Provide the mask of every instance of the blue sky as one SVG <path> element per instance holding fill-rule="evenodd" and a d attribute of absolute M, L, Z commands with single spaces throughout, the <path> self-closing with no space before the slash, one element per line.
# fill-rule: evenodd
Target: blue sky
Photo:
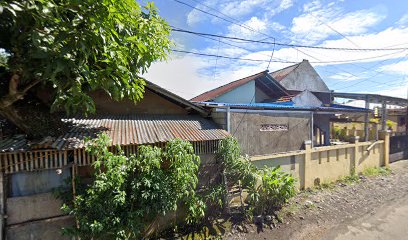
<path fill-rule="evenodd" d="M 399 47 L 407 49 L 395 51 L 349 51 L 327 50 L 281 47 L 265 44 L 246 43 L 224 39 L 210 39 L 183 33 L 173 32 L 171 36 L 175 43 L 175 49 L 225 56 L 268 61 L 273 51 L 273 59 L 279 61 L 299 62 L 308 59 L 331 89 L 337 91 L 377 93 L 387 95 L 406 97 L 408 85 L 408 4 L 405 0 L 380 1 L 376 0 L 365 1 L 351 0 L 318 1 L 280 0 L 179 0 L 187 4 L 229 20 L 229 22 L 201 12 L 173 0 L 156 0 L 155 4 L 159 9 L 160 15 L 166 19 L 171 26 L 193 31 L 257 40 L 266 39 L 272 42 L 274 37 L 276 42 L 328 47 L 371 48 Z M 190 98 L 203 92 L 240 78 L 268 69 L 268 62 L 258 62 L 199 56 L 188 54 L 172 53 L 168 61 L 154 63 L 145 77 L 185 98 Z M 292 64 L 273 62 L 269 65 L 270 72 Z"/>

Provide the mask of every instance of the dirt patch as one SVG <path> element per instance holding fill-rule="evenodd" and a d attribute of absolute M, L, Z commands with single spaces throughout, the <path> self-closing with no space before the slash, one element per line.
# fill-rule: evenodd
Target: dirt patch
<path fill-rule="evenodd" d="M 392 173 L 388 176 L 366 177 L 361 177 L 360 182 L 349 184 L 339 183 L 327 189 L 306 191 L 302 192 L 292 199 L 289 205 L 284 208 L 279 214 L 282 218 L 282 222 L 270 226 L 266 225 L 261 229 L 257 228 L 254 224 L 246 224 L 243 226 L 244 232 L 233 230 L 224 232 L 223 239 L 249 239 L 253 240 L 262 239 L 300 239 L 305 240 L 318 239 L 327 234 L 328 231 L 334 227 L 354 220 L 370 214 L 374 214 L 389 203 L 408 196 L 408 160 L 396 162 L 391 164 Z"/>

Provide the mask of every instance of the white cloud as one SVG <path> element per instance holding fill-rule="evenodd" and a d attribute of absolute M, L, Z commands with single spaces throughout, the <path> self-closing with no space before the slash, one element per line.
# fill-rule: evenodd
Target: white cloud
<path fill-rule="evenodd" d="M 406 13 L 406 14 L 401 17 L 401 19 L 396 23 L 399 25 L 405 26 L 408 25 L 408 13 Z"/>
<path fill-rule="evenodd" d="M 380 66 L 380 71 L 384 71 L 390 73 L 405 75 L 408 75 L 408 60 L 404 61 L 401 61 L 396 63 L 385 65 L 381 67 Z"/>
<path fill-rule="evenodd" d="M 258 32 L 263 32 L 267 29 L 269 24 L 267 20 L 265 19 L 262 20 L 256 17 L 251 17 L 251 18 L 242 24 L 248 28 L 244 28 L 238 25 L 230 25 L 228 28 L 228 35 L 237 36 L 241 37 L 242 38 L 252 38 L 261 34 Z"/>
<path fill-rule="evenodd" d="M 345 73 L 340 73 L 333 75 L 329 76 L 328 78 L 337 80 L 348 81 L 352 81 L 362 79 L 365 77 L 356 76 L 358 75 L 353 75 L 349 73 L 343 72 Z"/>
<path fill-rule="evenodd" d="M 189 99 L 202 93 L 209 90 L 235 80 L 260 72 L 266 69 L 266 64 L 256 64 L 239 61 L 225 61 L 219 58 L 217 66 L 215 69 L 215 58 L 199 57 L 185 55 L 180 57 L 174 57 L 170 62 L 159 62 L 153 63 L 148 72 L 143 76 L 147 79 L 170 91 L 183 97 Z"/>
<path fill-rule="evenodd" d="M 339 33 L 350 36 L 365 33 L 371 27 L 375 25 L 384 19 L 385 15 L 380 13 L 376 10 L 372 9 L 365 9 L 347 13 L 344 13 L 344 10 L 334 5 L 329 4 L 324 6 L 318 1 L 314 1 L 303 6 L 304 13 L 297 17 L 293 18 L 292 23 L 291 32 L 293 33 L 292 40 L 299 42 L 310 44 L 314 44 L 326 39 L 330 36 L 336 35 L 342 38 Z"/>
<path fill-rule="evenodd" d="M 236 19 L 247 16 L 253 16 L 259 13 L 263 13 L 261 15 L 265 15 L 271 17 L 293 6 L 293 0 L 231 0 L 227 1 L 223 0 L 206 0 L 201 3 L 196 5 L 197 8 L 207 11 L 209 11 L 221 17 L 229 19 L 229 17 Z M 193 9 L 187 15 L 187 22 L 190 26 L 210 18 L 212 22 L 217 22 L 221 20 L 217 18 Z M 222 13 L 215 12 L 214 9 L 215 9 Z"/>

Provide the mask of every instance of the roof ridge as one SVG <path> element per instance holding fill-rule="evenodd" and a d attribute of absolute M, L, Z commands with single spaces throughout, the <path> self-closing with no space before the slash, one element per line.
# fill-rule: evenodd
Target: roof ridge
<path fill-rule="evenodd" d="M 255 74 L 236 80 L 233 81 L 220 86 L 207 91 L 196 96 L 190 99 L 190 101 L 196 101 L 194 100 L 202 96 L 220 89 L 229 85 L 231 85 L 240 81 L 247 80 L 252 80 L 249 78 L 252 78 L 258 75 L 268 73 L 268 70 L 264 70 L 264 71 L 259 72 Z M 235 87 L 238 87 L 245 83 L 242 83 Z M 220 96 L 222 93 L 218 94 L 220 95 L 214 96 L 216 97 Z M 227 92 L 229 92 L 230 91 L 226 91 L 223 93 Z M 197 101 L 201 101 L 203 100 L 199 100 Z M 206 101 L 209 100 L 208 98 Z"/>
<path fill-rule="evenodd" d="M 270 72 L 270 74 L 274 74 L 273 73 L 287 69 L 301 64 L 303 61 L 298 63 L 282 68 L 277 70 L 276 70 L 272 72 Z"/>

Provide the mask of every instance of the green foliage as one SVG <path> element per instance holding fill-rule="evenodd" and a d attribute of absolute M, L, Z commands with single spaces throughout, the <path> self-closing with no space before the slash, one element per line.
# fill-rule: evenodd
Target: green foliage
<path fill-rule="evenodd" d="M 391 169 L 388 167 L 382 167 L 376 168 L 378 167 L 374 167 L 370 168 L 366 168 L 362 173 L 364 176 L 385 176 L 390 174 L 391 173 Z"/>
<path fill-rule="evenodd" d="M 253 188 L 249 190 L 250 201 L 254 208 L 254 213 L 257 214 L 269 213 L 276 209 L 280 208 L 289 199 L 294 196 L 296 192 L 294 187 L 295 179 L 289 174 L 283 172 L 280 166 L 279 167 L 271 168 L 265 167 L 260 170 L 261 179 L 261 183 Z"/>
<path fill-rule="evenodd" d="M 226 192 L 225 186 L 221 184 L 220 184 L 218 185 L 217 185 L 210 187 L 209 192 L 205 194 L 205 198 L 206 202 L 214 206 L 218 206 L 222 208 L 224 207 L 223 197 L 224 199 Z"/>
<path fill-rule="evenodd" d="M 338 127 L 339 126 L 335 126 L 333 129 L 333 138 L 335 139 L 339 139 L 341 141 L 349 141 L 349 139 L 347 135 L 347 129 Z"/>
<path fill-rule="evenodd" d="M 232 137 L 227 137 L 220 142 L 220 146 L 218 152 L 218 158 L 222 162 L 229 184 L 232 185 L 237 184 L 239 180 L 244 187 L 249 187 L 253 186 L 256 181 L 257 168 L 250 161 L 248 157 L 244 157 L 240 155 L 240 149 L 238 141 Z"/>
<path fill-rule="evenodd" d="M 127 157 L 123 153 L 115 154 L 108 151 L 107 146 L 110 140 L 105 134 L 87 144 L 87 150 L 98 158 L 93 165 L 95 169 L 95 180 L 83 193 L 78 195 L 71 206 L 65 205 L 64 209 L 77 219 L 79 227 L 68 229 L 66 233 L 85 239 L 140 239 L 146 234 L 147 226 L 153 222 L 159 217 L 178 210 L 182 207 L 187 210 L 186 221 L 190 223 L 197 221 L 204 216 L 205 204 L 196 194 L 196 186 L 198 181 L 197 174 L 200 162 L 199 157 L 195 155 L 192 145 L 188 142 L 177 139 L 169 142 L 164 150 L 156 147 L 142 146 L 138 147 L 138 154 Z"/>
<path fill-rule="evenodd" d="M 56 94 L 52 109 L 64 108 L 67 113 L 73 113 L 79 110 L 86 112 L 95 112 L 94 103 L 87 93 L 92 90 L 99 89 L 105 90 L 113 99 L 119 100 L 125 97 L 138 102 L 143 96 L 145 82 L 138 76 L 144 74 L 153 61 L 165 59 L 172 43 L 169 39 L 170 28 L 164 20 L 159 16 L 156 8 L 153 3 L 148 3 L 143 7 L 135 0 L 113 0 L 109 1 L 89 0 L 62 0 L 58 1 L 38 0 L 29 0 L 21 1 L 5 0 L 0 3 L 0 48 L 5 50 L 1 57 L 7 56 L 7 72 L 2 76 L 0 81 L 8 81 L 11 75 L 18 75 L 21 86 L 26 86 L 39 81 L 54 88 Z"/>
<path fill-rule="evenodd" d="M 338 181 L 339 183 L 343 183 L 348 184 L 356 183 L 360 182 L 360 179 L 358 175 L 354 174 L 352 175 L 346 176 L 339 180 Z"/>
<path fill-rule="evenodd" d="M 386 120 L 386 123 L 387 127 L 392 128 L 397 125 L 397 123 L 390 120 Z M 371 118 L 370 121 L 370 123 L 374 123 L 378 124 L 380 123 L 380 119 L 378 118 Z"/>
<path fill-rule="evenodd" d="M 269 212 L 274 209 L 280 208 L 290 198 L 295 195 L 295 179 L 290 174 L 284 173 L 280 167 L 271 168 L 265 167 L 263 169 L 259 169 L 251 163 L 249 158 L 240 156 L 240 149 L 237 140 L 232 137 L 229 137 L 221 141 L 218 155 L 224 165 L 226 175 L 230 184 L 235 184 L 240 180 L 242 184 L 242 187 L 248 189 L 249 196 L 250 210 L 257 214 L 260 213 Z"/>

